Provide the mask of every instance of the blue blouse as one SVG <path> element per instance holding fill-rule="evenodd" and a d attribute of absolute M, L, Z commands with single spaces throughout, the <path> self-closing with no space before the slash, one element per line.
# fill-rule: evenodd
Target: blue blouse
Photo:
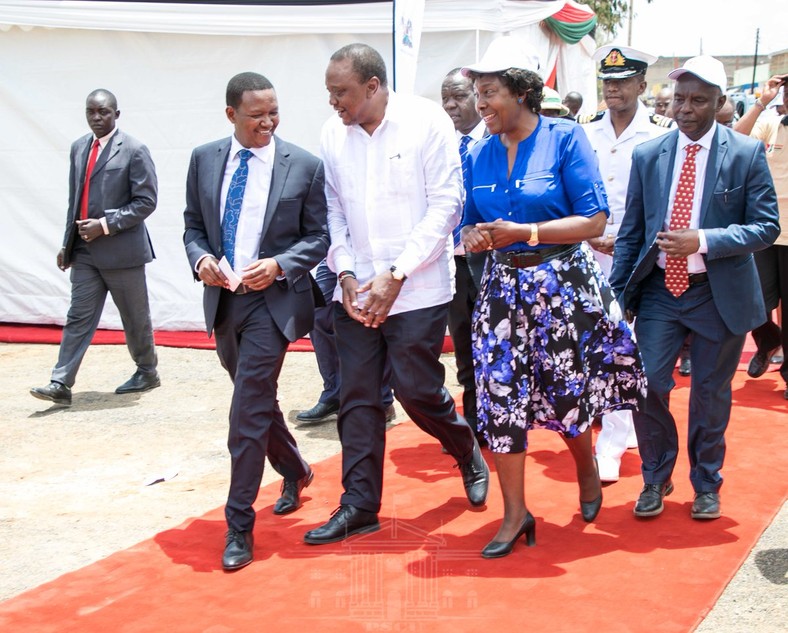
<path fill-rule="evenodd" d="M 534 132 L 519 144 L 511 176 L 507 179 L 507 149 L 496 135 L 487 137 L 474 146 L 466 159 L 465 179 L 466 199 L 462 226 L 501 219 L 523 224 L 540 222 L 575 215 L 590 217 L 601 211 L 609 216 L 609 208 L 596 156 L 581 126 L 565 119 L 540 117 Z M 537 247 L 530 247 L 524 242 L 518 242 L 500 250 L 536 250 L 552 246 L 540 243 Z"/>

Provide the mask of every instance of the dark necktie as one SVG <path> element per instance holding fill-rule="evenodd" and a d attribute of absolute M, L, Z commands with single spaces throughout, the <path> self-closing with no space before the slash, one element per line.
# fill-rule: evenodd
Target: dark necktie
<path fill-rule="evenodd" d="M 695 190 L 696 165 L 695 157 L 701 146 L 697 144 L 691 144 L 686 147 L 686 156 L 682 165 L 672 211 L 669 229 L 672 231 L 689 228 Z M 665 279 L 666 287 L 674 296 L 678 297 L 686 291 L 689 286 L 687 257 L 666 257 Z"/>
<path fill-rule="evenodd" d="M 91 175 L 96 163 L 100 148 L 99 140 L 95 139 L 92 145 L 92 148 L 87 165 L 80 206 L 80 219 L 84 220 L 88 219 L 88 209 L 90 182 Z"/>
<path fill-rule="evenodd" d="M 466 160 L 469 152 L 468 147 L 469 144 L 472 139 L 470 135 L 463 135 L 460 141 L 459 147 L 459 151 L 462 167 L 463 185 L 465 185 L 467 178 L 467 164 Z M 453 229 L 454 246 L 456 250 L 461 244 L 461 225 L 459 225 Z"/>
<path fill-rule="evenodd" d="M 240 163 L 232 177 L 226 199 L 224 214 L 222 221 L 222 244 L 225 255 L 230 265 L 234 267 L 235 241 L 248 174 L 248 161 L 252 154 L 249 149 L 243 149 L 238 152 Z"/>

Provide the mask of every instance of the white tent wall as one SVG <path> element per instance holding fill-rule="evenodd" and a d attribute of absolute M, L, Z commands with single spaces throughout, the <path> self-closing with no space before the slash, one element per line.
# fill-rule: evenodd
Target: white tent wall
<path fill-rule="evenodd" d="M 391 36 L 385 29 L 381 5 L 342 7 L 364 19 L 344 21 L 344 26 L 363 24 L 367 32 L 330 32 L 338 24 L 324 24 L 326 33 L 314 33 L 310 19 L 308 32 L 299 33 L 299 19 L 291 13 L 290 33 L 271 35 L 180 33 L 95 28 L 90 16 L 81 16 L 92 28 L 53 28 L 28 25 L 48 23 L 71 9 L 51 9 L 28 20 L 9 18 L 5 9 L 60 3 L 0 2 L 0 23 L 23 25 L 0 28 L 0 173 L 0 322 L 63 324 L 68 306 L 70 286 L 67 275 L 56 269 L 55 257 L 62 240 L 67 201 L 68 154 L 71 141 L 89 132 L 84 117 L 84 97 L 98 86 L 112 90 L 119 100 L 119 127 L 148 145 L 156 165 L 159 181 L 159 206 L 147 222 L 157 258 L 146 268 L 154 328 L 169 330 L 199 330 L 204 327 L 200 284 L 194 282 L 183 250 L 182 239 L 185 178 L 192 148 L 232 133 L 224 112 L 224 91 L 228 78 L 239 71 L 252 70 L 266 74 L 277 89 L 282 119 L 277 135 L 317 153 L 320 126 L 333 112 L 328 105 L 323 80 L 326 63 L 332 51 L 352 41 L 363 41 L 379 49 L 391 70 Z M 440 82 L 448 69 L 473 61 L 499 33 L 517 26 L 542 54 L 565 45 L 550 40 L 538 24 L 527 26 L 499 12 L 480 15 L 477 25 L 494 26 L 489 31 L 429 29 L 431 1 L 427 1 L 415 92 L 438 101 Z M 532 15 L 542 15 L 553 2 L 480 2 L 465 6 L 470 13 L 491 5 L 529 5 Z M 112 302 L 108 300 L 100 326 L 120 329 L 120 318 Z M 586 68 L 578 76 L 593 75 L 590 58 L 575 45 L 572 52 Z M 459 12 L 466 3 L 459 0 L 450 5 Z M 149 9 L 143 17 L 148 20 L 157 9 Z M 114 3 L 78 3 L 87 7 Z"/>

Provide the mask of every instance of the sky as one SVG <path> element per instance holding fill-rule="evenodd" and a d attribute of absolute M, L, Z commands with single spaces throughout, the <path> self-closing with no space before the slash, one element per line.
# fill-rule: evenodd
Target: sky
<path fill-rule="evenodd" d="M 653 0 L 650 4 L 645 0 L 634 0 L 635 16 L 633 22 L 632 47 L 660 56 L 700 55 L 701 40 L 704 54 L 715 55 L 754 54 L 756 29 L 760 28 L 759 56 L 788 48 L 788 0 Z M 628 28 L 626 20 L 616 36 L 616 42 L 626 45 Z"/>

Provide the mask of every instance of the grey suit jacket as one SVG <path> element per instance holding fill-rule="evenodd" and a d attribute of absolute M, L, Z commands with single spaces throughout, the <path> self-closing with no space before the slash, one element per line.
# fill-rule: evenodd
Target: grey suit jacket
<path fill-rule="evenodd" d="M 700 212 L 700 226 L 705 232 L 709 252 L 704 257 L 714 302 L 723 321 L 734 334 L 744 334 L 764 322 L 766 317 L 759 280 L 752 253 L 770 246 L 779 234 L 777 201 L 763 146 L 760 142 L 717 125 L 708 160 Z M 666 217 L 679 131 L 674 131 L 640 145 L 634 150 L 624 218 L 615 245 L 615 253 L 610 282 L 623 307 L 636 313 L 643 280 L 652 272 L 659 252 L 655 242 L 657 232 L 662 231 Z"/>
<path fill-rule="evenodd" d="M 288 340 L 293 341 L 309 332 L 313 326 L 315 302 L 312 277 L 308 272 L 326 256 L 329 240 L 326 225 L 326 206 L 323 164 L 317 157 L 277 137 L 272 177 L 258 254 L 259 258 L 274 257 L 286 276 L 264 290 L 266 303 L 278 328 Z M 193 151 L 187 176 L 184 242 L 188 259 L 196 280 L 195 264 L 206 254 L 220 259 L 224 255 L 221 236 L 220 201 L 222 183 L 232 141 L 228 138 L 198 147 Z M 222 288 L 214 286 L 205 286 L 203 304 L 208 335 L 212 334 Z"/>
<path fill-rule="evenodd" d="M 151 261 L 154 253 L 144 221 L 157 207 L 157 180 L 154 163 L 146 146 L 119 129 L 111 138 L 109 144 L 100 154 L 92 172 L 89 191 L 88 214 L 90 218 L 106 218 L 109 233 L 85 245 L 89 250 L 97 268 L 117 269 L 141 266 Z M 77 233 L 75 221 L 79 218 L 80 204 L 88 159 L 94 135 L 89 134 L 74 142 L 70 148 L 69 205 L 63 243 L 65 250 L 64 262 L 70 262 Z"/>

